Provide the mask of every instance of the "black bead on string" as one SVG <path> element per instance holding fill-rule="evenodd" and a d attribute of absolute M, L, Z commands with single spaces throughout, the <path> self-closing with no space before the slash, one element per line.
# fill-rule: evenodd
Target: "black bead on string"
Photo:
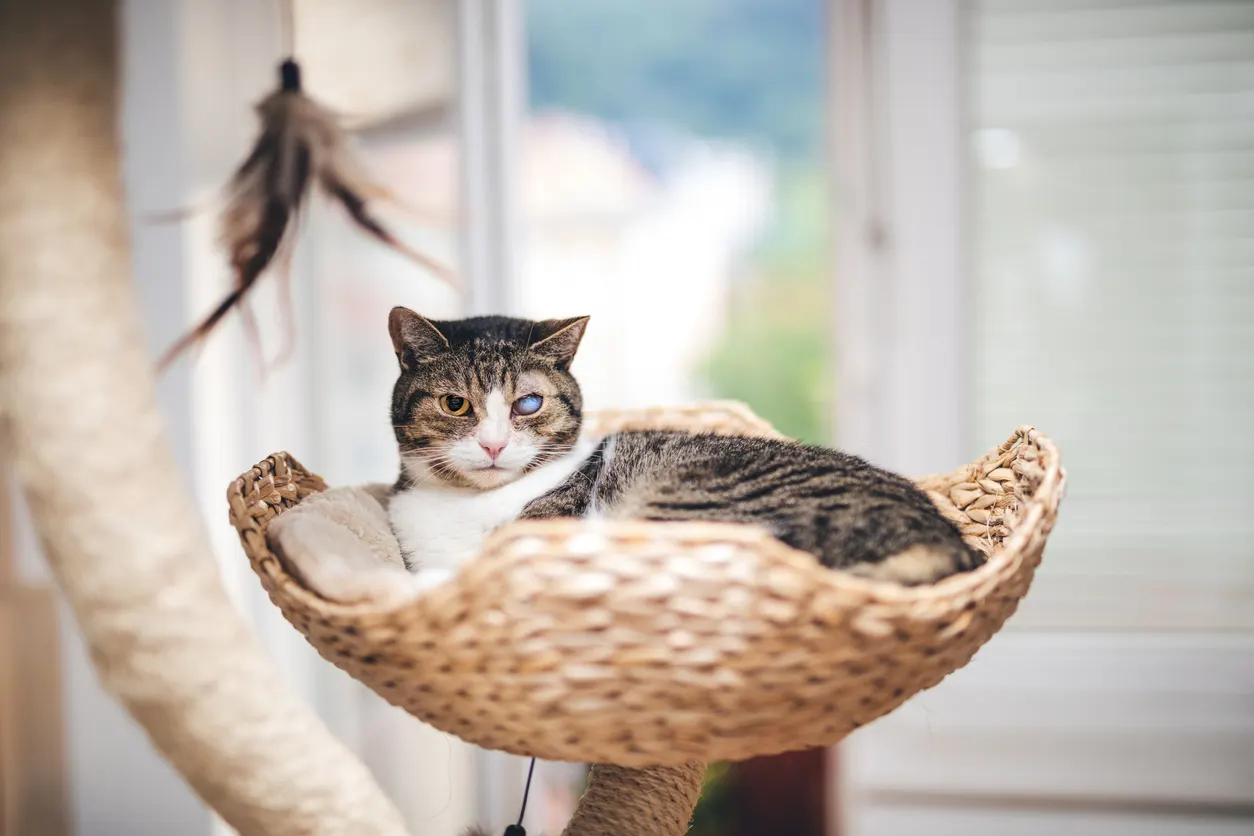
<path fill-rule="evenodd" d="M 289 58 L 281 63 L 279 70 L 281 89 L 288 92 L 301 92 L 301 74 L 300 67 L 293 59 Z"/>

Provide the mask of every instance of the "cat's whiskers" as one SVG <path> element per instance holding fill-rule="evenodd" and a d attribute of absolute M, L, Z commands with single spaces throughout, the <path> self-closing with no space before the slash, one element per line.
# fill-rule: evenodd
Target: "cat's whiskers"
<path fill-rule="evenodd" d="M 595 485 L 594 480 L 590 478 L 587 474 L 583 472 L 584 468 L 580 467 L 572 472 L 568 478 L 580 478 L 591 490 Z M 599 444 L 597 448 L 593 453 L 589 455 L 585 462 L 585 466 L 600 461 L 604 456 L 603 450 Z M 564 454 L 571 452 L 572 447 L 566 447 L 552 458 L 557 458 Z M 554 450 L 557 446 L 558 445 L 554 445 Z"/>
<path fill-rule="evenodd" d="M 431 459 L 421 459 L 420 462 L 426 469 L 428 473 L 436 476 L 445 475 L 454 475 L 458 472 L 456 466 L 452 463 L 448 461 Z"/>
<path fill-rule="evenodd" d="M 429 483 L 438 478 L 437 474 L 431 469 L 426 469 L 416 474 L 412 471 L 406 469 L 405 474 L 410 488 L 419 488 L 427 486 Z"/>
<path fill-rule="evenodd" d="M 558 459 L 570 453 L 574 449 L 573 445 L 553 443 L 541 444 L 538 448 L 536 453 L 532 461 L 529 466 L 533 469 L 536 467 L 542 466 Z"/>
<path fill-rule="evenodd" d="M 423 485 L 432 479 L 447 475 L 458 475 L 458 470 L 455 464 L 447 458 L 447 454 L 440 451 L 407 451 L 400 456 L 403 464 L 414 462 L 421 464 L 425 468 L 424 478 L 415 481 L 415 486 Z M 411 471 L 407 467 L 406 471 L 407 475 L 411 475 Z"/>

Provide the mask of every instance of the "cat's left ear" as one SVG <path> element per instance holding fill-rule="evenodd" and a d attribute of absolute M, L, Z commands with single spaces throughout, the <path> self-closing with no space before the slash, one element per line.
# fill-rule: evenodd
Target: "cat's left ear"
<path fill-rule="evenodd" d="M 584 316 L 569 319 L 547 320 L 536 323 L 532 337 L 534 341 L 529 347 L 530 352 L 551 362 L 560 370 L 565 370 L 572 362 L 579 346 L 590 317 Z"/>

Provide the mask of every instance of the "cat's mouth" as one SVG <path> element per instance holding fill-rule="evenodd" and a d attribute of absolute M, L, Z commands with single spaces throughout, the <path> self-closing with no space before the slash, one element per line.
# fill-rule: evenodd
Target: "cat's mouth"
<path fill-rule="evenodd" d="M 518 441 L 494 456 L 480 450 L 478 442 L 470 443 L 462 441 L 434 454 L 432 458 L 440 464 L 435 469 L 448 481 L 483 490 L 499 487 L 523 476 L 533 465 L 538 457 L 530 450 L 524 441 Z"/>
<path fill-rule="evenodd" d="M 503 466 L 498 461 L 487 464 L 467 469 L 470 472 L 489 472 L 493 471 L 506 472 L 513 472 L 519 468 Z"/>
<path fill-rule="evenodd" d="M 522 473 L 521 469 L 501 466 L 499 462 L 462 470 L 463 478 L 480 488 L 491 488 L 498 487 L 518 477 Z"/>

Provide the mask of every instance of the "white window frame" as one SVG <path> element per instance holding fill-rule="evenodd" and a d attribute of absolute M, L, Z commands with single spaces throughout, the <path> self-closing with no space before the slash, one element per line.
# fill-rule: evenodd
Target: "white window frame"
<path fill-rule="evenodd" d="M 462 241 L 461 276 L 466 288 L 465 315 L 511 314 L 516 312 L 518 227 L 516 154 L 520 127 L 526 111 L 526 55 L 525 10 L 522 0 L 458 0 L 458 39 L 461 221 Z M 503 753 L 477 750 L 475 760 L 475 805 L 478 823 L 494 833 L 517 820 L 529 760 Z M 542 795 L 541 787 L 532 785 L 533 798 Z"/>
<path fill-rule="evenodd" d="M 839 445 L 891 468 L 911 473 L 946 472 L 962 461 L 966 381 L 961 361 L 965 351 L 964 248 L 966 237 L 958 30 L 960 0 L 830 0 L 830 48 L 835 277 L 835 363 L 838 379 L 834 437 Z M 925 412 L 912 408 L 922 400 L 932 406 Z M 925 97 L 917 87 L 924 77 L 928 80 Z"/>
<path fill-rule="evenodd" d="M 461 274 L 467 289 L 467 315 L 497 314 L 511 312 L 516 295 L 517 209 L 516 149 L 520 126 L 526 110 L 526 59 L 525 11 L 522 0 L 458 0 L 458 44 L 461 214 L 463 239 Z"/>

